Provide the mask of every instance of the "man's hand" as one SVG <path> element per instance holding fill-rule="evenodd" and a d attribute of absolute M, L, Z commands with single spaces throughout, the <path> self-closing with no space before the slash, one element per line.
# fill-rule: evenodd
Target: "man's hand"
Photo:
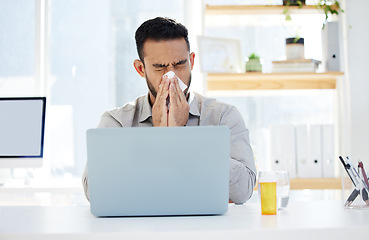
<path fill-rule="evenodd" d="M 177 77 L 174 77 L 176 78 L 171 79 L 171 83 L 169 87 L 169 91 L 170 103 L 168 121 L 168 126 L 185 126 L 187 123 L 189 117 L 189 113 L 190 107 L 183 92 L 182 91 L 179 85 Z"/>
<path fill-rule="evenodd" d="M 159 87 L 155 101 L 155 102 L 152 108 L 152 114 L 153 126 L 156 127 L 164 127 L 168 126 L 168 114 L 167 99 L 169 95 L 169 82 L 171 82 L 167 79 L 163 79 L 160 84 Z"/>

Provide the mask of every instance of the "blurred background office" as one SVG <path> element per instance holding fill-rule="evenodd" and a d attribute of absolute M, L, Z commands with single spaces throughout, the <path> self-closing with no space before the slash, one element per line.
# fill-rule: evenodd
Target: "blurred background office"
<path fill-rule="evenodd" d="M 197 36 L 226 37 L 240 40 L 243 65 L 250 53 L 257 53 L 262 59 L 264 73 L 272 71 L 272 61 L 285 58 L 285 38 L 297 35 L 305 38 L 305 58 L 322 60 L 321 26 L 324 22 L 324 15 L 292 15 L 292 21 L 286 21 L 283 14 L 240 16 L 205 15 L 205 4 L 282 4 L 282 0 L 201 0 L 176 0 L 139 0 L 135 1 L 105 0 L 0 0 L 0 97 L 47 96 L 47 108 L 44 165 L 39 169 L 23 169 L 12 171 L 12 179 L 30 178 L 37 179 L 79 179 L 86 163 L 86 146 L 85 133 L 87 129 L 96 127 L 103 112 L 126 103 L 147 92 L 146 81 L 138 76 L 133 67 L 133 60 L 137 58 L 134 36 L 135 30 L 145 20 L 159 16 L 174 18 L 188 27 L 192 51 L 197 53 L 193 77 L 192 90 L 235 105 L 239 108 L 250 131 L 251 142 L 259 169 L 270 167 L 268 129 L 271 124 L 334 124 L 338 133 L 337 153 L 364 160 L 369 157 L 369 151 L 365 144 L 369 135 L 369 96 L 367 92 L 369 88 L 369 69 L 365 65 L 369 51 L 366 41 L 369 33 L 365 30 L 368 17 L 364 10 L 369 8 L 369 2 L 364 0 L 340 1 L 345 12 L 339 15 L 341 48 L 342 52 L 341 69 L 344 75 L 339 84 L 339 94 L 336 89 L 316 90 L 241 91 L 207 91 L 206 73 L 201 71 Z M 306 2 L 313 4 L 314 0 Z"/>

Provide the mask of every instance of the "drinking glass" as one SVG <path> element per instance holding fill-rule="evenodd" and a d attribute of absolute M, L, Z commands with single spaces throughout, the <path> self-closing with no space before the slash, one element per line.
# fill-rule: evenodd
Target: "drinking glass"
<path fill-rule="evenodd" d="M 290 186 L 290 182 L 288 172 L 286 171 L 275 171 L 277 178 L 277 206 L 278 210 L 281 210 L 287 207 L 289 199 Z"/>

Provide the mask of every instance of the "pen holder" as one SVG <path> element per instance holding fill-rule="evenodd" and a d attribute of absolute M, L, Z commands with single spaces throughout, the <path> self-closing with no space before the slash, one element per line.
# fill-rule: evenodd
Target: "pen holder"
<path fill-rule="evenodd" d="M 364 196 L 364 200 L 366 197 L 364 192 L 364 195 L 362 191 L 356 190 L 350 179 L 344 170 L 342 170 L 342 203 L 345 208 L 354 209 L 365 209 L 369 210 L 369 201 L 365 202 L 363 199 L 363 194 Z"/>

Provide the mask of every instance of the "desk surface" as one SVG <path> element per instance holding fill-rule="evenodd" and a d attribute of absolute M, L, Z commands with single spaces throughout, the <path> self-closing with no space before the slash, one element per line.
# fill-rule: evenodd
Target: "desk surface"
<path fill-rule="evenodd" d="M 261 216 L 259 203 L 250 203 L 238 206 L 233 204 L 229 204 L 229 210 L 225 215 L 217 216 L 156 217 L 130 217 L 108 218 L 97 218 L 91 215 L 88 206 L 52 207 L 44 207 L 10 206 L 0 207 L 0 239 L 87 239 L 203 239 L 245 239 L 252 237 L 259 239 L 300 239 L 351 239 L 368 236 L 369 222 L 369 208 L 359 209 L 346 209 L 342 207 L 341 201 L 314 201 L 310 202 L 291 202 L 286 210 L 278 212 L 275 216 Z"/>

